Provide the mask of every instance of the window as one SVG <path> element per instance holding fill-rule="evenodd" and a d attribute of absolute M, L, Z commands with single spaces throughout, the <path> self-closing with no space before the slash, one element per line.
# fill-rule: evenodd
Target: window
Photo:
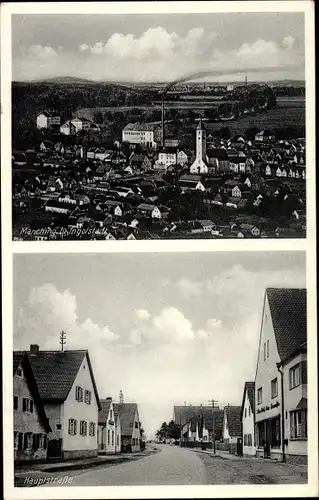
<path fill-rule="evenodd" d="M 135 424 L 135 428 L 138 428 L 139 426 L 138 422 L 135 422 L 134 426 Z"/>
<path fill-rule="evenodd" d="M 61 430 L 62 429 L 62 425 L 59 423 L 57 423 L 56 426 L 56 430 Z"/>
<path fill-rule="evenodd" d="M 17 376 L 22 377 L 23 375 L 23 374 L 22 370 L 19 366 L 16 371 Z"/>
<path fill-rule="evenodd" d="M 107 433 L 108 437 L 107 435 L 108 445 L 110 445 L 110 431 L 109 429 Z"/>
<path fill-rule="evenodd" d="M 305 410 L 298 410 L 300 411 L 295 411 L 290 413 L 290 437 L 293 438 L 307 438 L 307 411 Z"/>
<path fill-rule="evenodd" d="M 24 440 L 23 447 L 26 451 L 26 449 L 31 449 L 33 444 L 33 434 L 29 432 L 24 434 Z"/>
<path fill-rule="evenodd" d="M 298 364 L 292 367 L 289 371 L 289 388 L 292 389 L 300 385 L 300 367 L 299 362 Z"/>
<path fill-rule="evenodd" d="M 90 404 L 91 404 L 91 391 L 87 390 L 85 390 L 85 403 Z"/>
<path fill-rule="evenodd" d="M 18 433 L 18 450 L 22 450 L 23 448 L 23 435 L 22 433 Z"/>
<path fill-rule="evenodd" d="M 276 378 L 271 381 L 271 398 L 274 398 L 278 396 L 278 382 L 277 378 Z"/>
<path fill-rule="evenodd" d="M 17 396 L 13 396 L 13 406 L 14 410 L 18 410 L 18 398 Z"/>
<path fill-rule="evenodd" d="M 114 444 L 114 430 L 112 430 L 112 447 Z"/>
<path fill-rule="evenodd" d="M 89 430 L 89 435 L 91 436 L 95 436 L 95 423 L 91 422 L 90 421 Z"/>
<path fill-rule="evenodd" d="M 245 434 L 244 435 L 244 446 L 247 446 L 248 440 L 247 438 L 249 437 Z"/>
<path fill-rule="evenodd" d="M 253 435 L 249 434 L 247 436 L 247 446 L 252 446 L 252 436 Z"/>
<path fill-rule="evenodd" d="M 110 419 L 113 419 L 113 413 L 111 409 L 110 412 Z"/>
<path fill-rule="evenodd" d="M 83 391 L 82 387 L 78 386 L 76 386 L 76 393 L 75 398 L 77 401 L 82 402 L 83 400 Z"/>
<path fill-rule="evenodd" d="M 267 358 L 269 358 L 269 340 L 267 340 Z"/>
<path fill-rule="evenodd" d="M 119 447 L 119 435 L 117 435 L 117 444 Z"/>
<path fill-rule="evenodd" d="M 71 418 L 70 420 L 69 418 L 69 422 L 68 433 L 71 435 L 76 435 L 77 431 L 77 421 L 75 419 Z"/>
<path fill-rule="evenodd" d="M 250 405 L 248 409 L 249 417 L 251 414 L 251 410 Z"/>
<path fill-rule="evenodd" d="M 87 434 L 87 422 L 82 420 L 81 422 L 80 420 L 80 435 L 86 436 Z"/>
<path fill-rule="evenodd" d="M 23 412 L 28 412 L 33 413 L 33 401 L 27 398 L 23 398 Z"/>
<path fill-rule="evenodd" d="M 259 388 L 257 392 L 257 402 L 258 404 L 262 404 L 262 388 Z"/>
<path fill-rule="evenodd" d="M 247 409 L 245 407 L 245 412 L 244 413 L 246 419 L 247 416 Z"/>
<path fill-rule="evenodd" d="M 17 450 L 18 448 L 18 439 L 19 433 L 15 431 L 14 432 L 14 450 Z"/>
<path fill-rule="evenodd" d="M 264 362 L 266 359 L 266 343 L 263 344 L 264 354 Z"/>

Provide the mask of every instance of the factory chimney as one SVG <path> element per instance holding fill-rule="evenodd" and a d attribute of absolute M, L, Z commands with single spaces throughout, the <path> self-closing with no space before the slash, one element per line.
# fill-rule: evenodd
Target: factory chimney
<path fill-rule="evenodd" d="M 161 125 L 162 137 L 161 144 L 163 148 L 165 145 L 165 93 L 162 98 L 162 106 L 161 121 Z"/>

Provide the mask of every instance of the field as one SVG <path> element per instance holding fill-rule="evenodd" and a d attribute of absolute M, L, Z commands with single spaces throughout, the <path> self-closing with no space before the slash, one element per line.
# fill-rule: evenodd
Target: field
<path fill-rule="evenodd" d="M 255 127 L 259 129 L 269 129 L 274 130 L 283 127 L 298 126 L 305 127 L 305 102 L 304 98 L 278 98 L 276 108 L 267 111 L 256 115 L 245 116 L 237 120 L 231 121 L 216 122 L 207 123 L 207 129 L 210 131 L 218 130 L 222 127 L 227 127 L 235 134 L 243 133 L 248 127 Z M 152 104 L 154 105 L 134 106 L 102 107 L 96 108 L 83 108 L 78 110 L 76 114 L 79 116 L 91 119 L 96 111 L 107 112 L 120 112 L 125 113 L 137 108 L 142 111 L 161 109 L 161 104 Z M 199 111 L 220 106 L 220 101 L 212 101 L 180 102 L 168 101 L 164 104 L 166 109 L 173 109 Z"/>

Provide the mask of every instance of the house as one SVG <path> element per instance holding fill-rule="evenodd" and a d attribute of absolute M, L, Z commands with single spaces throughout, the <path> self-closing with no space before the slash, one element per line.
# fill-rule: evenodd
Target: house
<path fill-rule="evenodd" d="M 200 220 L 198 221 L 201 226 L 203 231 L 206 232 L 210 232 L 215 228 L 215 224 L 210 220 Z"/>
<path fill-rule="evenodd" d="M 136 452 L 140 451 L 141 435 L 141 424 L 140 424 L 138 408 L 136 403 L 127 403 L 122 402 L 118 403 L 113 404 L 115 416 L 119 417 L 121 429 L 121 451 L 126 452 Z"/>
<path fill-rule="evenodd" d="M 109 212 L 114 215 L 117 216 L 121 217 L 123 214 L 123 204 L 114 200 L 106 200 L 103 205 L 105 206 L 108 211 Z"/>
<path fill-rule="evenodd" d="M 224 410 L 217 408 L 211 409 L 213 408 L 204 408 L 203 406 L 202 413 L 203 416 L 202 421 L 202 438 L 203 442 L 212 442 L 215 436 L 215 441 L 219 441 L 222 436 L 223 428 Z"/>
<path fill-rule="evenodd" d="M 177 152 L 177 164 L 183 166 L 187 164 L 188 162 L 188 157 L 187 153 L 182 150 L 181 150 Z"/>
<path fill-rule="evenodd" d="M 159 219 L 161 219 L 162 215 L 161 212 L 158 207 L 152 204 L 142 203 L 138 205 L 137 210 L 139 213 L 148 217 Z"/>
<path fill-rule="evenodd" d="M 179 185 L 183 193 L 184 192 L 190 190 L 196 190 L 205 191 L 205 187 L 201 181 L 201 176 L 199 175 L 182 175 L 179 180 Z"/>
<path fill-rule="evenodd" d="M 59 126 L 61 122 L 61 117 L 56 113 L 48 110 L 46 111 L 40 112 L 37 116 L 36 120 L 37 126 L 38 129 L 47 128 L 49 128 L 53 126 Z"/>
<path fill-rule="evenodd" d="M 98 412 L 101 408 L 89 354 L 87 350 L 41 351 L 38 345 L 30 345 L 30 350 L 27 354 L 32 368 L 42 402 L 49 420 L 52 431 L 48 435 L 48 458 L 53 458 L 66 460 L 83 457 L 96 456 L 98 452 L 97 441 Z"/>
<path fill-rule="evenodd" d="M 128 142 L 131 144 L 139 144 L 145 147 L 152 148 L 156 148 L 161 141 L 162 137 L 162 132 L 161 128 L 159 124 L 149 123 L 129 123 L 123 128 L 122 133 L 122 142 Z"/>
<path fill-rule="evenodd" d="M 231 196 L 234 197 L 240 197 L 242 196 L 242 192 L 239 186 L 237 184 L 232 188 L 231 192 Z"/>
<path fill-rule="evenodd" d="M 207 154 L 209 167 L 212 166 L 215 170 L 217 172 L 225 172 L 229 171 L 229 161 L 228 157 L 227 152 L 225 149 L 221 148 L 213 148 L 215 149 L 211 149 L 207 150 Z"/>
<path fill-rule="evenodd" d="M 224 408 L 223 431 L 223 442 L 233 444 L 239 442 L 237 441 L 242 439 L 242 429 L 240 417 L 241 407 L 239 406 L 231 406 L 229 405 Z"/>
<path fill-rule="evenodd" d="M 69 120 L 60 126 L 60 133 L 67 136 L 75 135 L 76 133 L 76 128 L 70 120 Z"/>
<path fill-rule="evenodd" d="M 306 290 L 295 288 L 267 288 L 265 292 L 261 325 L 255 381 L 256 420 L 256 456 L 263 456 L 265 442 L 270 446 L 270 457 L 289 462 L 307 463 L 307 323 Z"/>
<path fill-rule="evenodd" d="M 114 414 L 114 409 L 112 399 L 113 398 L 109 397 L 104 400 L 100 400 L 101 408 L 99 412 L 98 421 L 98 447 L 99 453 L 111 453 L 113 454 L 121 452 L 121 428 L 119 416 Z"/>
<path fill-rule="evenodd" d="M 241 223 L 239 227 L 241 231 L 245 234 L 250 234 L 248 235 L 256 237 L 260 236 L 260 229 L 256 226 L 252 224 L 246 223 Z"/>
<path fill-rule="evenodd" d="M 13 417 L 14 439 L 14 461 L 17 462 L 28 460 L 46 460 L 47 456 L 47 436 L 52 430 L 50 426 L 32 369 L 30 362 L 26 353 L 19 351 L 13 352 Z"/>
<path fill-rule="evenodd" d="M 89 120 L 83 117 L 83 118 L 76 117 L 71 120 L 72 125 L 75 127 L 75 133 L 78 133 L 79 131 L 86 130 L 90 130 L 92 122 Z"/>
<path fill-rule="evenodd" d="M 240 416 L 242 425 L 243 456 L 255 456 L 256 452 L 255 441 L 255 382 L 246 382 L 245 384 L 242 403 Z"/>
<path fill-rule="evenodd" d="M 63 214 L 69 214 L 72 209 L 72 204 L 67 202 L 60 202 L 57 200 L 52 199 L 54 200 L 48 200 L 45 204 L 45 211 L 48 212 L 53 212 Z"/>
<path fill-rule="evenodd" d="M 167 168 L 171 165 L 175 165 L 177 162 L 177 153 L 175 148 L 166 148 L 158 153 L 158 163 L 163 165 Z"/>

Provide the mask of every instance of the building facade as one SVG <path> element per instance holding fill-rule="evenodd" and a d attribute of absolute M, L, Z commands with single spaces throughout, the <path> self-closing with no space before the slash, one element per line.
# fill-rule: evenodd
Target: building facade
<path fill-rule="evenodd" d="M 256 421 L 256 456 L 263 456 L 265 444 L 269 449 L 269 457 L 281 460 L 307 462 L 307 374 L 306 351 L 307 334 L 306 307 L 306 289 L 291 289 L 269 288 L 265 294 L 260 336 L 255 384 Z"/>
<path fill-rule="evenodd" d="M 255 456 L 256 452 L 255 441 L 255 386 L 254 382 L 246 382 L 245 385 L 242 404 L 241 411 L 242 432 L 243 454 L 245 456 Z"/>
<path fill-rule="evenodd" d="M 196 129 L 196 155 L 195 159 L 190 168 L 190 174 L 204 174 L 208 173 L 208 161 L 206 153 L 206 131 L 205 127 L 200 119 Z"/>

